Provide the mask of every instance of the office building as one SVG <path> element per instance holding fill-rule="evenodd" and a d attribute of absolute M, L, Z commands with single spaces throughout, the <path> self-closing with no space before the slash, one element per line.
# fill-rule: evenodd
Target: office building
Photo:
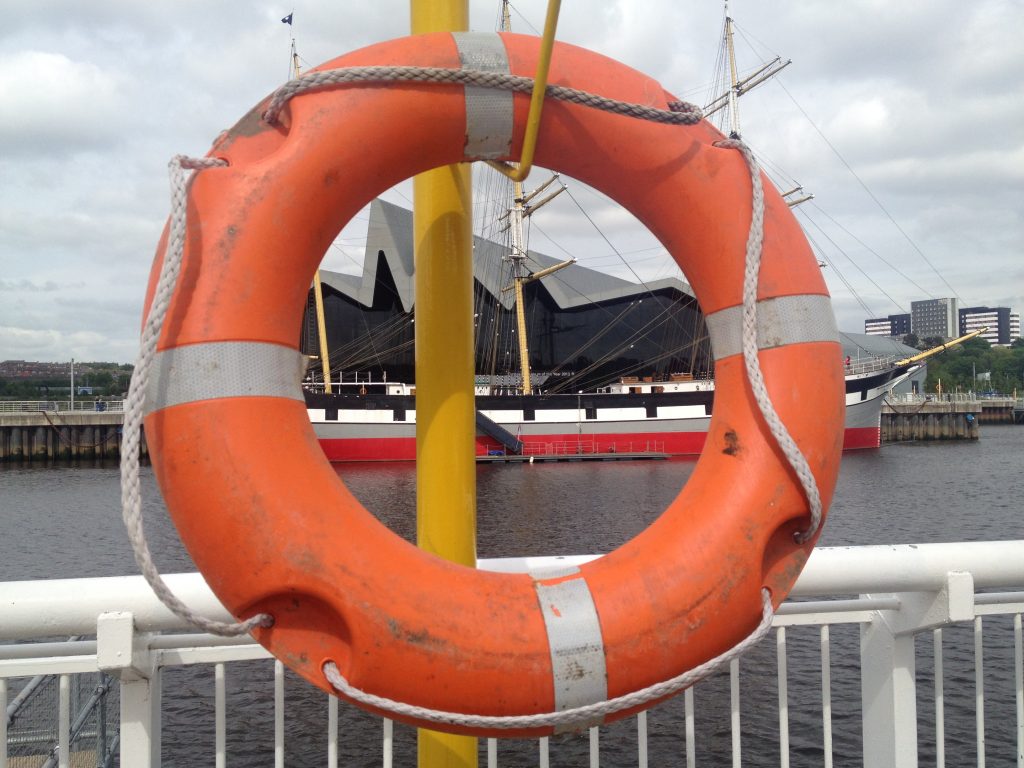
<path fill-rule="evenodd" d="M 981 306 L 959 309 L 959 331 L 961 335 L 986 327 L 989 329 L 980 335 L 994 345 L 1008 345 L 1021 336 L 1020 315 L 1006 307 L 992 307 Z"/>
<path fill-rule="evenodd" d="M 865 321 L 864 333 L 868 335 L 883 336 L 902 338 L 911 332 L 911 316 L 908 312 L 880 318 L 872 318 Z"/>
<path fill-rule="evenodd" d="M 911 303 L 911 330 L 920 340 L 935 338 L 949 339 L 960 335 L 960 321 L 958 313 L 958 303 L 956 298 L 942 298 L 917 301 Z"/>

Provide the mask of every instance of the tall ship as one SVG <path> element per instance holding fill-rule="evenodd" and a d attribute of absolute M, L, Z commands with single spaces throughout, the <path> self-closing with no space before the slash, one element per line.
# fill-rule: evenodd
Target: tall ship
<path fill-rule="evenodd" d="M 696 455 L 702 451 L 715 401 L 714 355 L 703 315 L 686 281 L 672 276 L 645 282 L 605 237 L 607 243 L 635 280 L 627 280 L 581 266 L 572 258 L 560 262 L 528 248 L 528 235 L 535 212 L 569 189 L 556 174 L 534 191 L 525 192 L 521 183 L 484 178 L 479 233 L 474 239 L 477 455 L 638 454 Z M 378 199 L 372 203 L 362 274 L 319 273 L 305 316 L 303 348 L 314 359 L 304 392 L 309 416 L 324 452 L 331 461 L 413 460 L 416 455 L 412 212 Z M 878 448 L 883 395 L 923 369 L 923 356 L 893 340 L 878 341 L 862 335 L 842 334 L 846 397 L 844 449 Z M 722 133 L 739 139 L 738 98 L 789 64 L 776 59 L 745 78 L 737 76 L 731 20 L 727 14 L 722 36 L 721 82 L 725 92 L 707 103 L 705 115 L 718 114 Z M 799 188 L 781 194 L 791 207 L 809 199 Z M 598 227 L 569 192 L 584 217 Z"/>
<path fill-rule="evenodd" d="M 686 283 L 673 277 L 638 284 L 524 249 L 514 258 L 506 245 L 477 236 L 474 247 L 477 299 L 476 451 L 478 455 L 636 454 L 696 455 L 702 451 L 714 403 L 714 368 L 704 320 Z M 362 275 L 322 272 L 323 312 L 318 314 L 312 297 L 307 314 L 305 348 L 317 358 L 319 329 L 326 326 L 330 338 L 329 387 L 320 360 L 314 360 L 304 391 L 309 416 L 326 456 L 334 462 L 416 459 L 416 406 L 413 357 L 412 214 L 401 207 L 379 200 L 372 203 Z M 894 341 L 843 333 L 846 388 L 845 450 L 880 446 L 880 411 L 885 393 L 923 368 L 923 362 Z"/>

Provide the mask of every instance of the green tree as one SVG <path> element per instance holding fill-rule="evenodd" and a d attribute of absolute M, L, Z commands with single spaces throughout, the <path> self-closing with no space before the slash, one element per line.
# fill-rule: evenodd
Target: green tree
<path fill-rule="evenodd" d="M 945 391 L 953 391 L 958 387 L 963 390 L 980 389 L 1008 393 L 1024 391 L 1024 345 L 1009 348 L 990 345 L 985 339 L 973 338 L 929 360 L 926 388 L 932 392 L 940 380 Z M 975 382 L 975 375 L 989 373 L 991 378 L 982 382 Z"/>
<path fill-rule="evenodd" d="M 94 388 L 94 393 L 107 395 L 116 394 L 112 391 L 114 388 L 114 377 L 109 370 L 103 370 L 95 373 L 90 377 L 90 382 Z"/>

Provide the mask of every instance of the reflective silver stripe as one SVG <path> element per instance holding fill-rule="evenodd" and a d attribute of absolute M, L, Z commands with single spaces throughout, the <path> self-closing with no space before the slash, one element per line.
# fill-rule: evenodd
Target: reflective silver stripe
<path fill-rule="evenodd" d="M 513 122 L 513 92 L 467 85 L 465 91 L 467 127 L 465 152 L 466 160 L 507 158 L 511 150 Z M 503 41 L 496 33 L 483 33 L 455 32 L 453 36 L 457 45 L 462 68 L 502 73 L 510 73 L 507 54 Z"/>
<path fill-rule="evenodd" d="M 536 584 L 536 590 L 546 627 L 552 664 L 555 710 L 560 711 L 607 700 L 607 681 L 604 644 L 597 612 L 588 586 L 584 578 L 575 578 L 552 585 Z M 585 723 L 586 727 L 600 725 L 603 719 L 599 717 L 594 722 Z M 582 725 L 578 723 L 568 730 L 578 730 Z"/>
<path fill-rule="evenodd" d="M 793 344 L 817 342 L 838 342 L 838 332 L 829 296 L 807 294 L 785 296 L 759 301 L 757 307 L 758 349 L 768 349 Z M 742 354 L 742 306 L 734 306 L 705 316 L 713 353 L 716 361 L 734 355 Z"/>
<path fill-rule="evenodd" d="M 185 346 L 159 352 L 155 356 L 146 392 L 144 415 L 172 406 L 211 399 L 255 396 L 281 397 L 302 401 L 301 381 L 306 369 L 306 358 L 296 350 L 275 344 L 256 342 L 212 342 Z"/>

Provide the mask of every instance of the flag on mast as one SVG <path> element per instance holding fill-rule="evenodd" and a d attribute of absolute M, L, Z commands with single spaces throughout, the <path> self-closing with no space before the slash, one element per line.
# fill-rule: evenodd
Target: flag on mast
<path fill-rule="evenodd" d="M 293 13 L 289 13 L 289 14 L 281 19 L 281 22 L 290 25 L 292 25 Z"/>

